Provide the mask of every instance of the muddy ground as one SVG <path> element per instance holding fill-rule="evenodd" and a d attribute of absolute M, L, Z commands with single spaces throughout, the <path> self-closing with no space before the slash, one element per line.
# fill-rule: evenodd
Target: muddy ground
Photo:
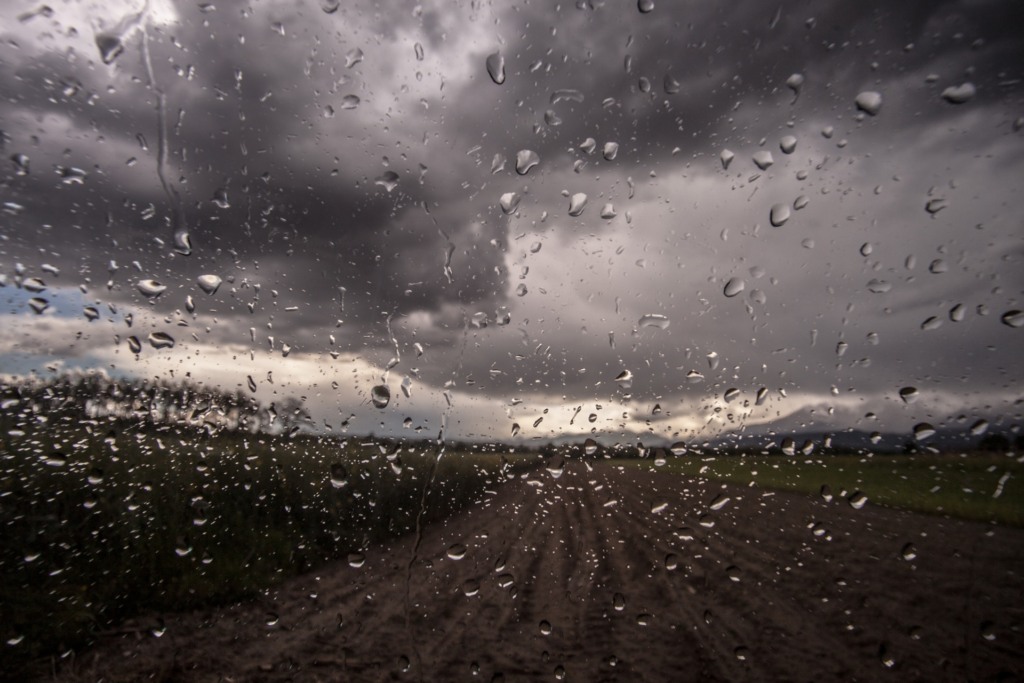
<path fill-rule="evenodd" d="M 414 558 L 415 537 L 368 549 L 361 567 L 341 562 L 283 584 L 256 601 L 220 610 L 159 616 L 167 630 L 155 638 L 156 615 L 131 622 L 63 669 L 61 681 L 556 681 L 962 681 L 1021 680 L 1024 661 L 1024 531 L 893 510 L 867 504 L 858 511 L 839 495 L 833 500 L 702 481 L 633 467 L 572 463 L 558 479 L 545 470 L 507 484 L 483 504 L 424 531 Z"/>

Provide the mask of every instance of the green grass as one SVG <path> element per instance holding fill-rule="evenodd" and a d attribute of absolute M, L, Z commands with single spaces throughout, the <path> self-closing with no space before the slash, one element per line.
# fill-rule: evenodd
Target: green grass
<path fill-rule="evenodd" d="M 58 413 L 40 421 L 0 418 L 0 678 L 15 675 L 28 663 L 86 645 L 97 634 L 133 614 L 212 606 L 252 596 L 279 581 L 413 529 L 437 450 L 426 443 L 382 445 L 308 436 L 292 438 L 233 432 L 210 433 L 190 427 L 162 428 L 125 421 L 93 420 Z M 505 478 L 536 463 L 537 457 L 447 451 L 438 464 L 423 511 L 423 524 L 435 522 L 482 499 Z"/>
<path fill-rule="evenodd" d="M 673 472 L 742 484 L 754 484 L 764 488 L 820 495 L 822 486 L 828 486 L 835 495 L 860 491 L 873 503 L 892 507 L 979 521 L 990 521 L 1011 526 L 1024 526 L 1024 465 L 1020 458 L 1009 455 L 984 453 L 961 455 L 920 455 L 877 456 L 833 455 L 814 457 L 758 456 L 681 457 L 671 459 L 661 469 Z M 994 495 L 1004 477 L 1001 494 Z"/>

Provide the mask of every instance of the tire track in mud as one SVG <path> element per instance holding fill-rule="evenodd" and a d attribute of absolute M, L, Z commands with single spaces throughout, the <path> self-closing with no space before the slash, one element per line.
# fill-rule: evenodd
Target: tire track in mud
<path fill-rule="evenodd" d="M 424 531 L 412 581 L 410 629 L 423 664 L 419 671 L 406 627 L 404 558 L 409 556 L 411 537 L 368 551 L 362 567 L 339 562 L 286 583 L 255 601 L 217 611 L 163 616 L 170 637 L 122 636 L 102 643 L 63 672 L 62 680 L 329 681 L 526 681 L 562 678 L 569 681 L 894 680 L 1015 680 L 1021 677 L 1024 633 L 1024 531 L 949 520 L 870 506 L 855 511 L 842 502 L 697 480 L 631 465 L 571 463 L 559 479 L 544 470 L 507 483 L 487 502 Z M 908 541 L 916 545 L 916 558 L 905 559 L 900 551 Z M 467 548 L 461 560 L 447 556 L 453 543 Z M 710 509 L 719 495 L 731 498 L 723 508 Z"/>

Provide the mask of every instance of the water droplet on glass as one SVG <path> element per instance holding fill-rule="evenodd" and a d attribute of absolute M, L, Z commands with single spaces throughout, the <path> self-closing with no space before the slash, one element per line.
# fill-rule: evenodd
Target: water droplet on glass
<path fill-rule="evenodd" d="M 724 170 L 727 170 L 729 166 L 733 160 L 735 156 L 733 152 L 727 149 L 725 149 L 721 152 L 720 157 L 721 163 Z"/>
<path fill-rule="evenodd" d="M 794 201 L 793 206 L 794 210 L 802 210 L 808 205 L 809 201 L 808 197 L 804 195 L 799 195 Z"/>
<path fill-rule="evenodd" d="M 495 174 L 505 169 L 506 161 L 503 155 L 496 153 L 492 159 L 491 168 L 491 173 Z"/>
<path fill-rule="evenodd" d="M 788 155 L 793 153 L 795 151 L 797 144 L 797 140 L 795 136 L 787 135 L 780 139 L 780 148 L 783 153 Z"/>
<path fill-rule="evenodd" d="M 19 153 L 12 155 L 11 160 L 14 165 L 15 175 L 20 176 L 25 176 L 29 174 L 30 162 L 29 157 L 24 154 Z"/>
<path fill-rule="evenodd" d="M 466 546 L 460 543 L 455 543 L 450 546 L 447 551 L 447 557 L 453 560 L 457 561 L 461 560 L 465 557 L 467 550 Z"/>
<path fill-rule="evenodd" d="M 737 296 L 740 293 L 745 289 L 745 282 L 742 278 L 734 277 L 729 280 L 726 284 L 723 291 L 724 295 L 729 298 Z"/>
<path fill-rule="evenodd" d="M 546 620 L 542 620 L 539 625 L 540 632 L 544 635 L 550 635 L 552 631 L 552 626 L 550 622 Z"/>
<path fill-rule="evenodd" d="M 214 193 L 212 200 L 215 205 L 219 208 L 224 209 L 230 208 L 230 204 L 228 199 L 227 190 L 224 188 L 218 188 Z"/>
<path fill-rule="evenodd" d="M 222 278 L 213 274 L 205 274 L 197 277 L 197 283 L 201 290 L 207 294 L 215 294 L 222 283 Z"/>
<path fill-rule="evenodd" d="M 1012 328 L 1019 328 L 1024 327 L 1024 312 L 1015 309 L 1007 311 L 1001 315 L 1001 322 L 1006 325 Z"/>
<path fill-rule="evenodd" d="M 941 96 L 946 102 L 953 104 L 964 104 L 974 97 L 976 93 L 976 88 L 971 82 L 966 82 L 960 85 L 948 87 L 942 91 Z"/>
<path fill-rule="evenodd" d="M 357 95 L 349 94 L 342 97 L 340 108 L 343 110 L 353 110 L 357 108 L 361 100 Z"/>
<path fill-rule="evenodd" d="M 937 316 L 931 316 L 924 320 L 921 324 L 921 329 L 927 331 L 934 330 L 938 328 L 942 325 L 942 319 Z"/>
<path fill-rule="evenodd" d="M 654 0 L 638 0 L 638 9 L 640 13 L 648 13 L 654 10 Z"/>
<path fill-rule="evenodd" d="M 741 392 L 738 388 L 728 388 L 724 393 L 724 400 L 729 403 L 739 397 Z"/>
<path fill-rule="evenodd" d="M 654 327 L 665 331 L 670 325 L 670 321 L 667 316 L 660 314 L 646 314 L 641 317 L 638 322 L 638 327 Z"/>
<path fill-rule="evenodd" d="M 120 55 L 124 50 L 124 44 L 121 36 L 114 32 L 102 32 L 95 35 L 95 42 L 100 54 L 102 62 L 107 65 L 113 63 Z"/>
<path fill-rule="evenodd" d="M 161 295 L 167 288 L 166 286 L 152 279 L 138 281 L 137 286 L 138 291 L 148 298 L 152 299 Z"/>
<path fill-rule="evenodd" d="M 680 83 L 671 72 L 665 74 L 663 81 L 663 88 L 666 94 L 677 94 L 680 90 Z"/>
<path fill-rule="evenodd" d="M 571 196 L 570 200 L 569 215 L 575 217 L 580 216 L 587 204 L 587 195 L 584 193 L 576 193 Z"/>
<path fill-rule="evenodd" d="M 957 304 L 950 309 L 949 313 L 949 317 L 951 321 L 956 322 L 960 322 L 964 319 L 966 312 L 966 307 L 962 304 Z"/>
<path fill-rule="evenodd" d="M 423 61 L 425 56 L 423 47 L 421 43 L 417 42 L 414 46 L 414 51 L 417 61 Z"/>
<path fill-rule="evenodd" d="M 882 105 L 882 97 L 880 93 L 873 91 L 863 91 L 856 96 L 855 101 L 856 108 L 871 116 L 877 115 Z"/>
<path fill-rule="evenodd" d="M 605 203 L 600 212 L 601 219 L 609 220 L 615 218 L 617 214 L 612 203 Z"/>
<path fill-rule="evenodd" d="M 374 386 L 371 390 L 371 401 L 374 406 L 379 409 L 382 409 L 387 407 L 390 401 L 391 395 L 388 386 L 383 384 Z"/>
<path fill-rule="evenodd" d="M 505 82 L 505 65 L 504 58 L 499 51 L 486 56 L 486 69 L 492 81 L 496 84 L 500 85 Z"/>
<path fill-rule="evenodd" d="M 596 150 L 597 144 L 596 140 L 594 138 L 588 137 L 584 142 L 579 145 L 579 149 L 587 154 L 592 154 Z"/>
<path fill-rule="evenodd" d="M 943 198 L 935 198 L 927 201 L 925 208 L 928 213 L 934 215 L 946 208 L 946 200 Z"/>
<path fill-rule="evenodd" d="M 785 83 L 794 93 L 794 95 L 798 95 L 802 86 L 805 81 L 805 77 L 799 73 L 794 73 L 788 77 Z"/>
<path fill-rule="evenodd" d="M 623 611 L 626 605 L 626 601 L 624 595 L 620 593 L 614 593 L 612 603 L 615 611 Z"/>
<path fill-rule="evenodd" d="M 772 206 L 770 212 L 770 222 L 773 227 L 780 227 L 787 222 L 791 215 L 791 210 L 787 204 L 777 203 Z"/>
<path fill-rule="evenodd" d="M 525 149 L 518 151 L 516 159 L 516 170 L 519 175 L 525 175 L 540 162 L 540 157 L 535 151 Z"/>
<path fill-rule="evenodd" d="M 513 213 L 517 208 L 520 202 L 521 198 L 519 194 L 514 192 L 509 192 L 501 195 L 499 202 L 501 208 L 504 213 L 507 214 Z"/>
<path fill-rule="evenodd" d="M 142 348 L 142 344 L 138 337 L 134 336 L 129 336 L 126 340 L 129 346 L 130 351 L 136 354 L 141 353 Z"/>
<path fill-rule="evenodd" d="M 684 455 L 687 451 L 687 447 L 684 442 L 674 442 L 669 448 L 670 452 L 674 455 L 679 456 Z"/>
<path fill-rule="evenodd" d="M 351 68 L 364 60 L 364 52 L 359 48 L 354 48 L 347 53 L 345 57 L 346 61 L 345 68 Z"/>
<path fill-rule="evenodd" d="M 906 543 L 902 548 L 900 552 L 902 559 L 909 561 L 914 560 L 917 556 L 917 550 L 913 543 Z"/>
<path fill-rule="evenodd" d="M 883 294 L 891 291 L 892 287 L 891 283 L 885 280 L 873 279 L 867 283 L 867 288 L 870 292 L 878 294 Z"/>
<path fill-rule="evenodd" d="M 330 473 L 330 482 L 333 488 L 338 489 L 344 488 L 348 483 L 348 472 L 344 465 L 336 463 L 331 466 Z"/>
<path fill-rule="evenodd" d="M 162 332 L 153 332 L 148 337 L 148 342 L 153 348 L 158 349 L 170 348 L 174 347 L 176 342 L 169 334 Z"/>
<path fill-rule="evenodd" d="M 618 143 L 614 142 L 606 142 L 603 147 L 603 156 L 605 159 L 610 161 L 615 159 L 618 153 L 619 147 Z"/>
<path fill-rule="evenodd" d="M 907 404 L 911 404 L 917 401 L 920 395 L 917 389 L 911 386 L 900 388 L 899 393 L 900 398 Z"/>
<path fill-rule="evenodd" d="M 553 105 L 563 101 L 568 101 L 580 103 L 584 102 L 584 96 L 582 92 L 576 89 L 558 89 L 551 93 L 550 100 L 550 104 Z"/>
<path fill-rule="evenodd" d="M 631 388 L 633 379 L 633 374 L 628 370 L 624 370 L 616 376 L 614 380 L 620 387 L 625 388 Z"/>
<path fill-rule="evenodd" d="M 320 4 L 322 11 L 328 14 L 334 14 L 339 8 L 340 4 L 340 0 L 320 0 Z"/>
<path fill-rule="evenodd" d="M 846 499 L 851 508 L 858 510 L 862 509 L 866 504 L 868 500 L 867 496 L 859 491 L 855 491 Z"/>
<path fill-rule="evenodd" d="M 774 159 L 770 151 L 764 150 L 760 150 L 754 154 L 752 158 L 755 165 L 762 171 L 767 169 L 774 163 Z"/>
<path fill-rule="evenodd" d="M 926 440 L 935 435 L 936 429 L 931 424 L 924 422 L 916 424 L 913 428 L 914 439 L 920 442 Z"/>
<path fill-rule="evenodd" d="M 397 186 L 399 181 L 399 177 L 397 173 L 389 170 L 385 172 L 375 179 L 374 183 L 385 188 L 388 193 L 392 192 Z"/>

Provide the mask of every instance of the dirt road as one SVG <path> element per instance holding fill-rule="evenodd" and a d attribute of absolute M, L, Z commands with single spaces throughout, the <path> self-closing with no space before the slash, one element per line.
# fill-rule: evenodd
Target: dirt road
<path fill-rule="evenodd" d="M 840 497 L 832 501 L 709 482 L 629 467 L 572 463 L 557 480 L 545 470 L 505 485 L 488 502 L 424 532 L 414 562 L 412 537 L 367 552 L 361 567 L 343 562 L 288 582 L 257 601 L 214 612 L 164 616 L 166 631 L 157 639 L 148 630 L 155 620 L 140 620 L 140 634 L 114 637 L 80 658 L 65 675 L 70 680 L 143 681 L 640 681 L 952 681 L 1019 680 L 1024 670 L 1024 532 L 867 506 L 857 510 Z"/>

